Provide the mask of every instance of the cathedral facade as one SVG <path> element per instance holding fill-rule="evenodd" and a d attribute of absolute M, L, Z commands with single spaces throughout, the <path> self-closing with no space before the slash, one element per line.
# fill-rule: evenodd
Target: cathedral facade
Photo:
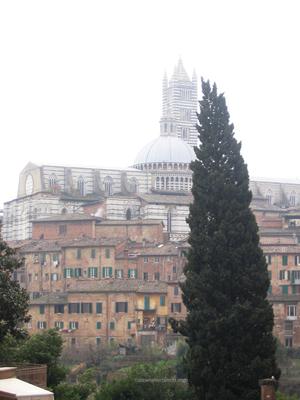
<path fill-rule="evenodd" d="M 189 230 L 186 221 L 191 200 L 192 173 L 189 166 L 195 155 L 192 146 L 197 145 L 196 116 L 197 106 L 197 79 L 195 73 L 190 80 L 180 59 L 170 80 L 165 76 L 163 80 L 163 98 L 162 117 L 160 123 L 160 135 L 140 150 L 130 168 L 124 169 L 104 169 L 43 165 L 27 164 L 20 174 L 17 198 L 5 203 L 4 209 L 2 235 L 5 240 L 23 240 L 32 238 L 32 221 L 54 215 L 91 212 L 98 217 L 109 220 L 124 220 L 129 219 L 162 221 L 169 238 L 176 241 L 186 239 Z M 269 205 L 283 209 L 300 206 L 300 182 L 280 182 L 264 180 L 252 180 L 250 184 L 254 199 L 266 199 Z"/>

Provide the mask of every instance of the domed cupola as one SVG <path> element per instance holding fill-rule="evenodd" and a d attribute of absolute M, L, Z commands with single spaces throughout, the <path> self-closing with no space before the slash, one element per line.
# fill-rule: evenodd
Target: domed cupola
<path fill-rule="evenodd" d="M 149 171 L 153 176 L 153 189 L 164 191 L 188 191 L 191 187 L 191 171 L 189 168 L 189 163 L 195 159 L 195 154 L 192 148 L 188 143 L 177 137 L 176 132 L 176 120 L 169 116 L 161 118 L 160 125 L 160 136 L 142 148 L 135 159 L 133 167 L 143 170 Z"/>

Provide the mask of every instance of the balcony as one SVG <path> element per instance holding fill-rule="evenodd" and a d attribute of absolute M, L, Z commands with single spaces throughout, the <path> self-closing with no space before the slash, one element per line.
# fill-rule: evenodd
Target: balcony
<path fill-rule="evenodd" d="M 295 279 L 292 279 L 291 283 L 294 285 L 300 285 L 300 279 L 293 278 Z"/>
<path fill-rule="evenodd" d="M 292 321 L 297 320 L 297 316 L 286 316 L 286 320 L 288 321 Z"/>
<path fill-rule="evenodd" d="M 143 326 L 141 325 L 137 327 L 138 332 L 165 332 L 166 330 L 166 326 L 164 325 L 153 326 L 145 325 Z"/>
<path fill-rule="evenodd" d="M 137 311 L 150 312 L 154 312 L 156 311 L 156 307 L 146 307 L 148 308 L 142 307 L 136 307 L 135 310 Z"/>

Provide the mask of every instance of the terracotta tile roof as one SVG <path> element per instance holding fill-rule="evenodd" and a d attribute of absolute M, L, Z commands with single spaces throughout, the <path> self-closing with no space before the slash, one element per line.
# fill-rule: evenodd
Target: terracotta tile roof
<path fill-rule="evenodd" d="M 97 225 L 161 225 L 162 223 L 162 221 L 153 219 L 143 220 L 138 219 L 136 220 L 132 219 L 134 220 L 105 220 L 97 221 Z"/>
<path fill-rule="evenodd" d="M 178 255 L 178 249 L 176 245 L 171 243 L 166 243 L 168 244 L 159 244 L 155 246 L 151 245 L 151 246 L 140 247 L 129 246 L 128 251 L 129 252 L 123 252 L 125 251 L 120 252 L 116 257 L 118 259 L 127 258 L 127 255 L 129 258 L 143 256 L 141 257 L 148 256 L 163 256 L 174 255 L 174 256 Z"/>
<path fill-rule="evenodd" d="M 101 218 L 87 214 L 84 214 L 74 213 L 72 214 L 59 214 L 47 217 L 36 219 L 31 222 L 35 223 L 54 222 L 58 222 L 79 221 L 97 221 L 101 220 Z"/>
<path fill-rule="evenodd" d="M 51 294 L 44 295 L 38 298 L 30 300 L 30 304 L 34 305 L 47 304 L 68 304 L 67 293 L 49 293 Z"/>
<path fill-rule="evenodd" d="M 79 280 L 72 282 L 67 290 L 69 293 L 86 292 L 128 292 L 135 293 L 133 292 L 144 293 L 167 293 L 167 283 L 158 281 L 149 282 L 132 279 L 103 279 L 101 280 Z"/>

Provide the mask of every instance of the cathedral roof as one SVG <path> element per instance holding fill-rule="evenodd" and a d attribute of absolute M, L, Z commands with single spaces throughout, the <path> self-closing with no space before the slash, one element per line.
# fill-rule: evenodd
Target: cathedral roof
<path fill-rule="evenodd" d="M 138 165 L 152 163 L 180 163 L 189 164 L 195 157 L 194 151 L 190 145 L 176 136 L 169 135 L 165 136 L 161 135 L 161 136 L 154 140 L 149 143 L 142 148 L 138 154 L 134 162 L 134 165 Z"/>

